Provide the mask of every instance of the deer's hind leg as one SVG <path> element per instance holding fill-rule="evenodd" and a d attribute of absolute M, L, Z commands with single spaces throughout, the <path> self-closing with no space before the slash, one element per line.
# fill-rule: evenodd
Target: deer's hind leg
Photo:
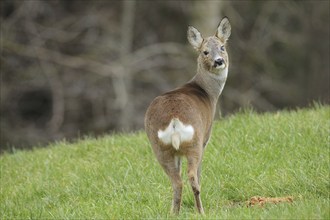
<path fill-rule="evenodd" d="M 201 162 L 201 156 L 196 155 L 190 156 L 192 155 L 188 156 L 187 155 L 188 167 L 188 176 L 192 190 L 194 194 L 195 201 L 195 205 L 197 209 L 200 214 L 204 214 L 204 210 L 202 204 L 201 198 L 200 195 L 201 191 L 200 182 L 199 177 L 200 179 L 200 174 L 198 171 L 201 167 L 200 168 Z"/>
<path fill-rule="evenodd" d="M 171 213 L 176 214 L 178 214 L 180 210 L 181 206 L 182 194 L 183 183 L 181 177 L 181 157 L 173 155 L 173 156 L 165 158 L 167 159 L 165 160 L 159 161 L 166 173 L 170 179 L 172 184 L 173 194 Z"/>

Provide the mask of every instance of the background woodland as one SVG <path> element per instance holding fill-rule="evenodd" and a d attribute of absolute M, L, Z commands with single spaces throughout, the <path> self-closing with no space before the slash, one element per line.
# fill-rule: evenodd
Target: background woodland
<path fill-rule="evenodd" d="M 235 113 L 241 108 L 251 107 L 258 112 L 273 111 L 308 106 L 315 101 L 326 104 L 330 103 L 329 66 L 329 1 L 180 1 L 138 1 L 32 0 L 2 0 L 1 5 L 1 105 L 0 109 L 1 141 L 1 150 L 16 148 L 26 148 L 62 139 L 72 139 L 85 135 L 101 135 L 115 132 L 139 130 L 143 128 L 144 113 L 151 100 L 159 94 L 177 87 L 192 78 L 195 73 L 197 54 L 187 42 L 186 33 L 188 25 L 196 27 L 205 37 L 214 33 L 219 22 L 223 16 L 228 16 L 232 26 L 232 34 L 228 43 L 230 62 L 229 77 L 220 99 L 218 117 Z"/>

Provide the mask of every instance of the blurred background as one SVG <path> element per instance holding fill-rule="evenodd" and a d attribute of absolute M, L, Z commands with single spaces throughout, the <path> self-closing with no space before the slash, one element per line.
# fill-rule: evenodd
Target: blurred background
<path fill-rule="evenodd" d="M 228 43 L 230 59 L 229 77 L 219 101 L 219 109 L 217 117 L 223 117 L 236 112 L 241 108 L 251 107 L 258 112 L 273 111 L 310 106 L 314 101 L 327 104 L 330 100 L 329 83 L 329 0 L 301 1 L 191 1 L 179 0 L 130 1 L 43 0 L 1 0 L 1 7 L 1 143 L 1 151 L 43 145 L 52 141 L 64 139 L 71 140 L 86 135 L 96 136 L 117 132 L 125 132 L 143 129 L 144 112 L 154 97 L 166 91 L 173 89 L 191 79 L 195 75 L 197 54 L 188 44 L 186 34 L 188 25 L 195 26 L 205 37 L 214 34 L 217 26 L 223 16 L 228 16 L 232 26 L 232 34 Z"/>

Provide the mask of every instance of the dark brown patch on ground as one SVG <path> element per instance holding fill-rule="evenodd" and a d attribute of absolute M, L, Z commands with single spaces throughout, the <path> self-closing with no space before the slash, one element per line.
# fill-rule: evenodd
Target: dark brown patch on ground
<path fill-rule="evenodd" d="M 273 204 L 284 203 L 282 202 L 292 203 L 293 201 L 293 197 L 289 196 L 285 197 L 273 197 L 275 198 L 270 197 L 266 197 L 254 196 L 255 197 L 251 197 L 251 199 L 246 202 L 247 206 L 248 207 L 252 207 L 258 205 L 259 207 L 263 207 L 264 205 L 268 203 Z"/>

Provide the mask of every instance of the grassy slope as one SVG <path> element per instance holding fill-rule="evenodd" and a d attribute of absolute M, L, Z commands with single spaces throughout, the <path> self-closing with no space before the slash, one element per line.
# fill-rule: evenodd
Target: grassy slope
<path fill-rule="evenodd" d="M 329 131 L 330 107 L 317 107 L 313 109 L 260 115 L 249 112 L 241 113 L 215 123 L 212 137 L 204 156 L 202 179 L 202 197 L 206 214 L 204 218 L 287 218 L 329 218 Z M 167 178 L 154 158 L 144 133 L 140 132 L 136 134 L 107 136 L 99 139 L 87 138 L 72 144 L 61 142 L 44 149 L 39 149 L 28 152 L 21 151 L 14 154 L 5 154 L 0 157 L 1 177 L 0 218 L 57 218 L 159 218 L 170 217 L 171 187 Z M 240 204 L 255 195 L 266 196 L 293 196 L 296 201 L 292 204 L 267 205 L 263 208 L 247 208 Z M 192 194 L 184 172 L 185 182 L 182 211 L 179 218 L 194 218 L 199 217 L 194 210 Z"/>

